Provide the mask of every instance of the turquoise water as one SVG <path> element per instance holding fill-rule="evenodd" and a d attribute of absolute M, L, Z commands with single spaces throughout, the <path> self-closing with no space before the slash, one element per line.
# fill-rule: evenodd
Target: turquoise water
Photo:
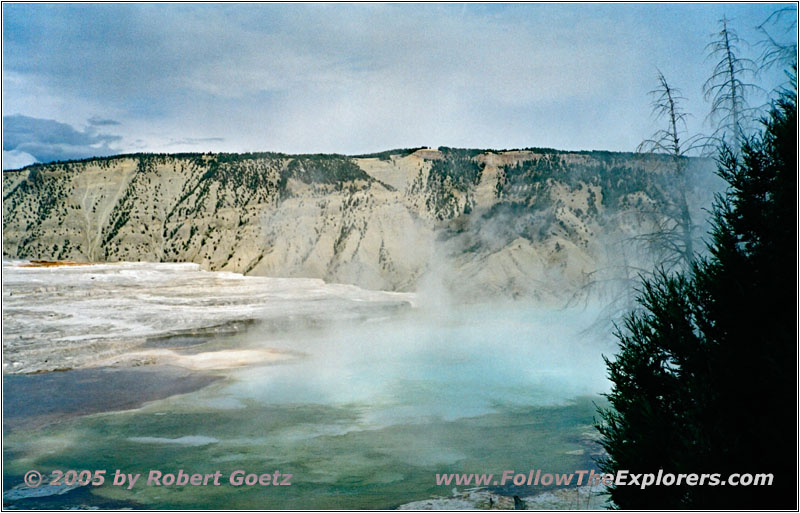
<path fill-rule="evenodd" d="M 242 334 L 218 337 L 190 348 L 188 352 L 271 349 L 291 351 L 294 358 L 277 362 L 263 362 L 214 372 L 220 379 L 194 392 L 153 401 L 137 409 L 72 417 L 34 429 L 7 431 L 4 443 L 6 487 L 16 485 L 27 470 L 102 469 L 144 474 L 132 489 L 108 484 L 74 490 L 38 503 L 28 498 L 15 504 L 27 507 L 69 507 L 97 504 L 151 508 L 317 509 L 391 508 L 407 502 L 452 494 L 452 487 L 436 486 L 435 473 L 501 473 L 505 470 L 557 472 L 594 468 L 593 415 L 607 384 L 601 353 L 610 353 L 609 337 L 589 337 L 583 330 L 593 318 L 592 312 L 543 310 L 516 303 L 500 307 L 469 306 L 441 312 L 417 310 L 358 321 L 305 328 L 269 329 L 259 324 Z M 148 486 L 143 482 L 152 469 L 167 473 L 222 473 L 221 486 Z M 231 486 L 227 478 L 235 469 L 257 474 L 292 473 L 291 486 Z M 501 493 L 529 495 L 543 489 L 503 489 Z"/>

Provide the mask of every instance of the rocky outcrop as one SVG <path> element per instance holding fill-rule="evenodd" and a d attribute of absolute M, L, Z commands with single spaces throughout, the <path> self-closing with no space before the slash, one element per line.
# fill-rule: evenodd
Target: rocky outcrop
<path fill-rule="evenodd" d="M 131 155 L 34 166 L 3 173 L 3 253 L 6 258 L 83 261 L 196 262 L 206 269 L 279 277 L 312 277 L 370 288 L 407 291 L 426 287 L 447 292 L 535 296 L 543 300 L 564 298 L 567 290 L 581 289 L 592 274 L 608 262 L 609 240 L 645 230 L 646 219 L 635 213 L 663 200 L 665 159 L 607 152 L 559 152 L 551 150 L 490 151 L 420 148 L 351 158 L 339 155 L 219 154 Z"/>

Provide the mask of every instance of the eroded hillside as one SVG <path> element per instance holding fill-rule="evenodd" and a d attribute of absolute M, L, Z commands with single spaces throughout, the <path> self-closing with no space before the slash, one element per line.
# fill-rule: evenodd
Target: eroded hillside
<path fill-rule="evenodd" d="M 563 298 L 568 292 L 581 289 L 616 258 L 611 242 L 650 230 L 646 213 L 661 202 L 670 182 L 665 161 L 659 157 L 601 152 L 559 152 L 550 150 L 490 151 L 444 149 L 401 150 L 354 158 L 337 155 L 223 154 L 134 155 L 43 165 L 3 173 L 3 255 L 8 258 L 84 261 L 134 261 L 197 262 L 207 269 L 268 276 L 313 277 L 378 289 L 409 290 L 425 287 L 463 294 L 530 296 L 545 300 Z"/>

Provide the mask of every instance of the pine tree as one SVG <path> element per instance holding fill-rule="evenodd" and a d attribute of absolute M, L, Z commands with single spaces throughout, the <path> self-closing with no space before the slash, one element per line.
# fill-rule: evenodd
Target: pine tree
<path fill-rule="evenodd" d="M 764 122 L 763 134 L 745 141 L 739 152 L 723 147 L 718 160 L 718 172 L 729 184 L 728 192 L 716 199 L 708 257 L 697 259 L 689 271 L 675 274 L 660 273 L 643 284 L 639 300 L 642 309 L 629 315 L 617 334 L 621 347 L 615 359 L 605 359 L 613 386 L 608 397 L 612 408 L 600 411 L 598 427 L 607 456 L 598 463 L 603 471 L 691 473 L 719 473 L 724 480 L 731 473 L 774 474 L 773 486 L 688 486 L 612 487 L 609 491 L 612 502 L 619 508 L 692 508 L 737 509 L 796 508 L 797 352 L 795 344 L 796 324 L 796 213 L 797 130 L 796 90 L 784 93 Z"/>

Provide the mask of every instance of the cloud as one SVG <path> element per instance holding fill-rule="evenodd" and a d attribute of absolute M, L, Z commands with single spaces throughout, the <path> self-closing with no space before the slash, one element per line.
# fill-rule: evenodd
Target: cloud
<path fill-rule="evenodd" d="M 120 152 L 110 147 L 109 144 L 119 141 L 121 136 L 95 133 L 93 129 L 82 131 L 76 130 L 73 126 L 50 119 L 35 118 L 22 115 L 3 116 L 3 152 L 16 152 L 15 155 L 26 154 L 41 162 L 77 159 L 114 154 Z"/>
<path fill-rule="evenodd" d="M 9 151 L 3 150 L 2 153 L 2 170 L 19 169 L 37 162 L 36 158 L 29 154 L 22 151 L 16 150 Z"/>
<path fill-rule="evenodd" d="M 103 126 L 117 126 L 122 124 L 117 121 L 110 119 L 103 119 L 96 116 L 91 116 L 87 121 L 89 125 L 94 127 Z"/>
<path fill-rule="evenodd" d="M 736 18 L 741 36 L 758 40 L 753 28 L 775 8 L 768 4 L 330 4 L 14 4 L 3 7 L 3 106 L 6 112 L 69 122 L 74 126 L 111 127 L 125 138 L 118 145 L 125 150 L 170 151 L 180 145 L 210 151 L 365 152 L 420 144 L 483 147 L 551 146 L 566 149 L 632 149 L 652 131 L 648 91 L 654 88 L 657 67 L 691 99 L 685 110 L 695 113 L 697 129 L 707 113 L 700 90 L 709 70 L 702 51 L 718 19 L 726 12 Z M 137 138 L 146 142 L 146 149 L 133 145 Z M 97 111 L 112 119 L 93 117 Z"/>

